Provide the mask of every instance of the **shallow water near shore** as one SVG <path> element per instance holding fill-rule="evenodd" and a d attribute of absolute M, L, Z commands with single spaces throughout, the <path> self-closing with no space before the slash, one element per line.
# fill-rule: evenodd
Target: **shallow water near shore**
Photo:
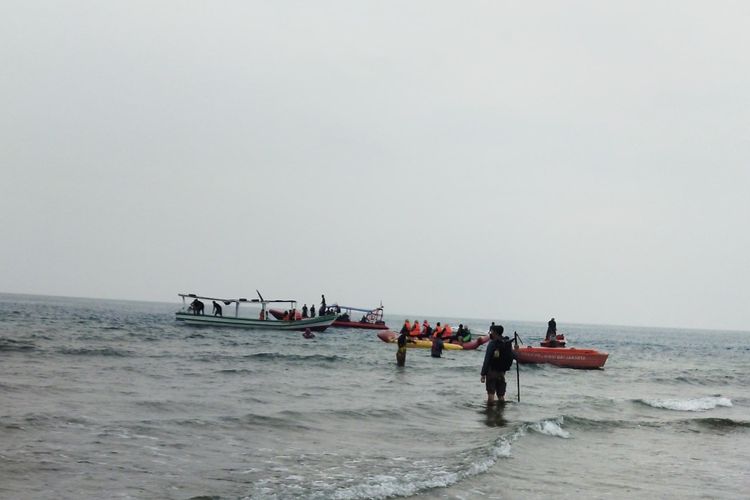
<path fill-rule="evenodd" d="M 604 370 L 583 371 L 544 366 L 520 367 L 521 403 L 517 402 L 516 371 L 509 371 L 507 405 L 487 407 L 479 373 L 485 347 L 475 351 L 445 351 L 442 359 L 432 359 L 427 350 L 409 349 L 405 368 L 395 365 L 395 346 L 380 342 L 372 331 L 330 328 L 308 341 L 300 333 L 187 326 L 173 321 L 179 305 L 10 295 L 0 296 L 0 498 L 296 498 L 343 499 L 409 497 L 420 498 L 738 498 L 748 495 L 750 452 L 750 333 L 557 324 L 572 346 L 594 348 L 611 353 Z M 532 345 L 540 340 L 546 325 L 491 318 Z M 427 318 L 468 324 L 475 333 L 486 331 L 488 320 L 461 318 Z M 387 323 L 396 330 L 404 317 L 386 317 Z"/>

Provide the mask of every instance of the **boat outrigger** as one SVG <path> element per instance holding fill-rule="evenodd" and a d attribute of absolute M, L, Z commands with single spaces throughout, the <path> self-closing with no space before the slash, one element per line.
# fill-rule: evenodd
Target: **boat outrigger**
<path fill-rule="evenodd" d="M 579 349 L 566 346 L 564 335 L 558 335 L 553 339 L 545 340 L 541 342 L 541 347 L 523 346 L 525 347 L 516 347 L 515 352 L 517 361 L 522 364 L 541 364 L 545 363 L 567 368 L 588 369 L 595 369 L 602 368 L 608 359 L 608 353 L 599 351 L 592 349 Z"/>
<path fill-rule="evenodd" d="M 336 320 L 336 314 L 329 314 L 313 318 L 286 320 L 277 320 L 270 317 L 268 305 L 278 303 L 289 304 L 291 310 L 296 309 L 297 300 L 265 300 L 258 291 L 259 299 L 250 299 L 244 298 L 230 299 L 200 296 L 193 294 L 177 294 L 182 298 L 183 306 L 181 310 L 176 313 L 176 320 L 192 325 L 226 326 L 258 329 L 281 330 L 304 330 L 308 328 L 313 331 L 323 331 Z M 234 304 L 234 316 L 229 316 L 204 314 L 204 305 L 200 299 L 215 302 L 229 306 Z M 257 317 L 240 316 L 240 306 L 248 304 L 259 306 L 260 310 Z M 193 299 L 189 304 L 187 299 Z"/>

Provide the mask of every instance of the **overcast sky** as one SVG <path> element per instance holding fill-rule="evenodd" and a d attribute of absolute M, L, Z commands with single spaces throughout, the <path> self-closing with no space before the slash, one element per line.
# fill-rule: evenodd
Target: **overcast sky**
<path fill-rule="evenodd" d="M 391 313 L 528 320 L 636 325 L 750 329 L 750 2 L 629 1 L 609 2 L 267 1 L 186 2 L 4 1 L 0 5 L 0 222 L 0 292 L 177 302 L 177 292 L 249 298 L 257 287 L 267 297 L 344 303 L 357 306 L 384 304 Z"/>

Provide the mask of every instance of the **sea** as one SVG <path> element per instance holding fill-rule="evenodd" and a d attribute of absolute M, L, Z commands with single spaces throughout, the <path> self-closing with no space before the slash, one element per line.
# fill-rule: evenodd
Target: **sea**
<path fill-rule="evenodd" d="M 0 294 L 0 499 L 345 499 L 740 498 L 750 498 L 750 332 L 570 324 L 558 316 L 558 331 L 566 335 L 569 345 L 607 351 L 610 357 L 602 370 L 573 370 L 546 365 L 513 367 L 508 374 L 507 404 L 488 406 L 480 372 L 485 346 L 475 351 L 444 351 L 442 358 L 432 358 L 428 350 L 409 349 L 405 368 L 395 365 L 395 345 L 381 342 L 372 331 L 330 328 L 307 340 L 302 333 L 191 326 L 174 321 L 181 304 L 97 300 Z M 540 342 L 547 322 L 522 322 L 500 318 L 428 318 L 433 321 L 468 324 L 474 333 L 484 333 L 493 320 L 530 346 Z M 385 315 L 388 326 L 397 331 L 404 319 L 426 319 L 407 315 Z"/>

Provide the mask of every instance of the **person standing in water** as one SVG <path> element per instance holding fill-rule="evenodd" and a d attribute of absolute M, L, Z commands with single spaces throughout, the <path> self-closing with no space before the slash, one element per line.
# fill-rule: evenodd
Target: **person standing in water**
<path fill-rule="evenodd" d="M 406 354 L 406 344 L 408 340 L 409 331 L 406 327 L 406 324 L 401 330 L 397 342 L 398 347 L 396 355 L 397 365 L 400 366 L 405 366 Z"/>
<path fill-rule="evenodd" d="M 504 330 L 502 325 L 496 325 L 491 329 L 490 334 L 491 340 L 487 346 L 484 360 L 481 371 L 481 375 L 480 382 L 486 384 L 487 398 L 487 404 L 494 404 L 496 394 L 499 401 L 503 403 L 506 389 L 505 373 L 509 370 L 512 365 L 514 358 L 511 341 L 501 336 Z"/>
<path fill-rule="evenodd" d="M 441 336 L 436 336 L 433 340 L 431 350 L 431 357 L 436 358 L 440 358 L 444 347 L 444 342 Z"/>

